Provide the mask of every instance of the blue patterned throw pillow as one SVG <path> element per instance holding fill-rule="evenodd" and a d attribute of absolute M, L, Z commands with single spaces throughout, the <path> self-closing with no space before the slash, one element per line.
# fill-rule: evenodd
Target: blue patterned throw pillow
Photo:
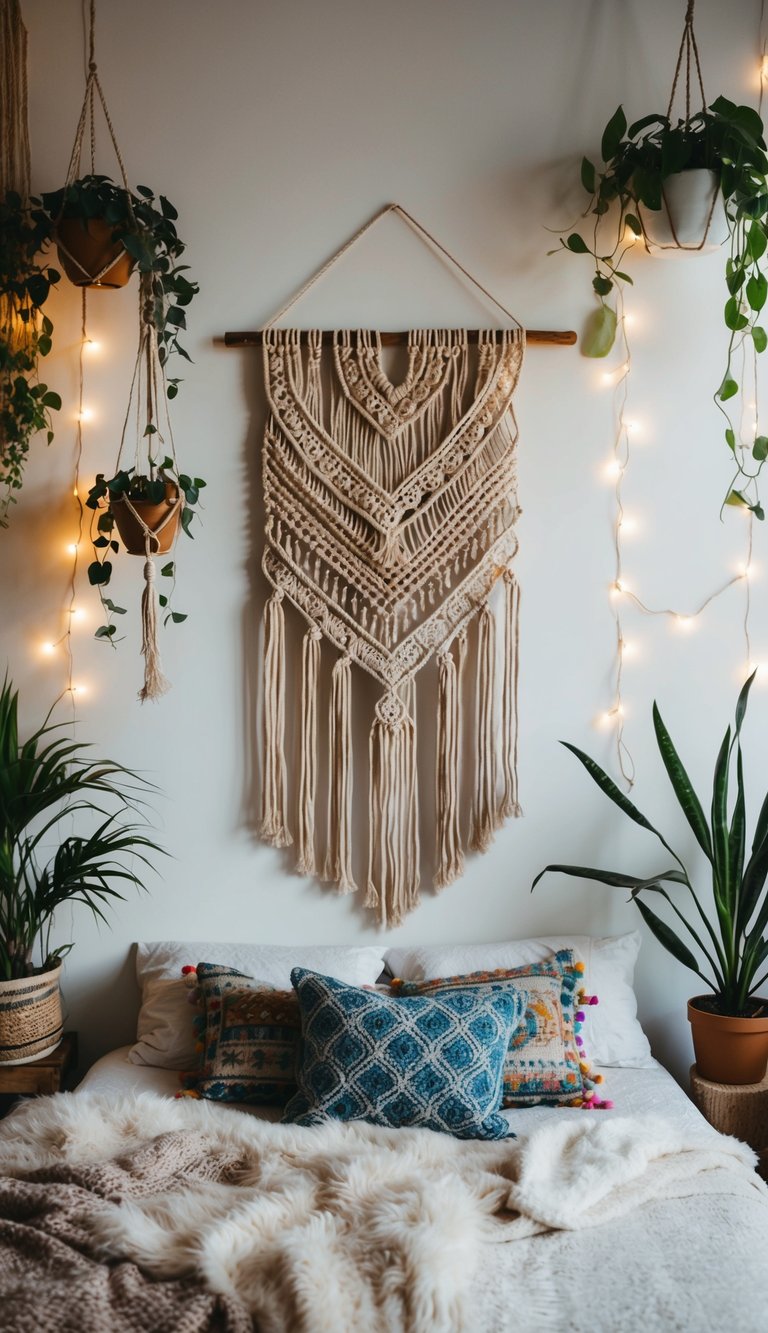
<path fill-rule="evenodd" d="M 463 1138 L 500 1139 L 509 1136 L 509 1123 L 499 1113 L 505 1057 L 511 1034 L 523 1018 L 524 996 L 518 992 L 454 988 L 437 996 L 396 999 L 349 985 L 298 967 L 290 975 L 298 997 L 302 1026 L 302 1058 L 297 1079 L 298 1091 L 286 1107 L 282 1122 L 312 1125 L 331 1117 L 342 1121 L 361 1120 L 390 1127 L 421 1126 Z"/>

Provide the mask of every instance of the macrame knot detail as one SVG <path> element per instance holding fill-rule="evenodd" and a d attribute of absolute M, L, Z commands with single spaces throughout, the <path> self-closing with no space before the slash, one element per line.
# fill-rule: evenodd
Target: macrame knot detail
<path fill-rule="evenodd" d="M 394 691 L 390 691 L 377 701 L 375 708 L 376 719 L 385 726 L 393 728 L 399 726 L 407 716 L 407 710 L 401 698 Z"/>

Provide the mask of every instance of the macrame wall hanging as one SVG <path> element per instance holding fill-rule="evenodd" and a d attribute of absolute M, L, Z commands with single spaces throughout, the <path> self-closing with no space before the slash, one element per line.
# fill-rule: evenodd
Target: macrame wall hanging
<path fill-rule="evenodd" d="M 296 870 L 328 880 L 344 893 L 364 887 L 365 901 L 384 925 L 397 925 L 419 902 L 420 860 L 416 677 L 435 658 L 436 829 L 434 886 L 442 889 L 463 871 L 461 795 L 471 768 L 470 849 L 485 851 L 504 817 L 519 815 L 517 777 L 518 584 L 512 565 L 517 550 L 515 452 L 517 433 L 511 406 L 526 343 L 521 326 L 508 331 L 412 330 L 407 337 L 408 367 L 402 384 L 391 383 L 382 366 L 382 336 L 375 332 L 278 330 L 272 326 L 355 241 L 387 212 L 394 211 L 470 277 L 445 249 L 398 205 L 389 205 L 354 236 L 262 331 L 269 413 L 262 450 L 266 532 L 263 568 L 272 590 L 264 616 L 264 752 L 261 836 L 275 847 L 296 843 Z M 365 781 L 352 782 L 353 719 L 363 708 L 357 668 L 372 676 L 381 689 L 370 718 L 366 881 L 359 887 L 353 872 L 353 836 L 366 836 L 357 797 L 365 792 Z M 322 652 L 332 655 L 329 718 L 327 827 L 318 806 L 318 691 Z M 299 709 L 298 818 L 289 822 L 285 743 L 286 711 Z M 297 609 L 305 627 L 300 664 L 286 661 L 285 603 Z M 489 601 L 498 583 L 503 585 L 503 619 L 499 627 Z M 497 635 L 501 633 L 503 666 L 497 671 Z M 231 346 L 249 335 L 227 335 Z M 510 320 L 510 312 L 481 288 Z"/>

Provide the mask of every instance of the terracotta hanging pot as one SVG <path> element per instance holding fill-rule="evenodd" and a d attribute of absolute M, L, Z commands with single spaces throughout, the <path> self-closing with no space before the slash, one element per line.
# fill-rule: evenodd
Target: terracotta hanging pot
<path fill-rule="evenodd" d="M 718 250 L 728 238 L 728 228 L 718 174 L 702 167 L 671 174 L 663 183 L 662 191 L 663 205 L 661 210 L 651 210 L 639 204 L 638 210 L 649 252 L 660 257 L 684 253 L 706 253 Z"/>
<path fill-rule="evenodd" d="M 710 1081 L 736 1085 L 760 1083 L 765 1075 L 768 1064 L 768 1001 L 757 997 L 751 1002 L 761 1011 L 756 1017 L 733 1017 L 716 1013 L 700 1006 L 711 1002 L 710 996 L 697 996 L 688 1001 L 688 1018 L 691 1025 L 696 1065 L 699 1075 Z"/>
<path fill-rule="evenodd" d="M 79 287 L 102 288 L 119 288 L 127 285 L 136 261 L 127 252 L 121 242 L 112 240 L 113 225 L 101 219 L 61 218 L 56 227 L 57 251 L 62 266 L 69 280 Z"/>
<path fill-rule="evenodd" d="M 51 970 L 14 980 L 0 982 L 0 1067 L 21 1065 L 46 1056 L 53 1052 L 60 1043 L 63 1033 L 63 1026 L 60 987 L 61 963 Z"/>
<path fill-rule="evenodd" d="M 131 504 L 146 525 L 155 535 L 151 540 L 151 554 L 164 554 L 171 550 L 179 530 L 183 505 L 180 499 L 180 491 L 174 482 L 165 481 L 165 499 L 159 503 L 146 500 L 132 499 Z M 137 519 L 127 506 L 123 497 L 110 498 L 110 508 L 120 537 L 129 554 L 145 556 L 145 533 Z"/>

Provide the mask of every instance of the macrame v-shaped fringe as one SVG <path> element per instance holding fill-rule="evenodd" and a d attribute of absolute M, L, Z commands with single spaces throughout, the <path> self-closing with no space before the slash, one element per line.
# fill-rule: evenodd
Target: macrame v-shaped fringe
<path fill-rule="evenodd" d="M 525 348 L 521 330 L 482 333 L 475 348 L 462 330 L 415 330 L 409 336 L 407 373 L 397 387 L 386 378 L 376 334 L 340 330 L 325 355 L 319 331 L 301 341 L 297 330 L 265 330 L 264 341 L 269 414 L 262 454 L 267 537 L 262 567 L 274 591 L 266 607 L 264 646 L 265 749 L 261 836 L 277 847 L 291 842 L 285 751 L 287 685 L 300 674 L 286 668 L 284 605 L 289 600 L 305 620 L 300 676 L 297 870 L 327 878 L 342 892 L 354 892 L 353 843 L 363 828 L 365 782 L 353 791 L 352 756 L 355 668 L 366 670 L 383 688 L 370 724 L 368 791 L 368 864 L 364 899 L 383 925 L 395 925 L 418 904 L 420 851 L 415 677 L 436 656 L 436 887 L 444 887 L 463 873 L 462 789 L 473 788 L 468 846 L 484 852 L 502 818 L 520 813 L 517 792 L 517 582 L 510 566 L 516 551 L 515 428 L 510 408 Z M 318 715 L 328 712 L 328 815 L 325 847 L 317 845 L 324 821 L 317 820 Z M 329 703 L 318 703 L 322 640 L 334 649 Z M 499 634 L 489 600 L 498 581 L 504 584 Z M 475 755 L 463 756 L 462 735 L 472 729 Z M 504 667 L 496 670 L 498 638 Z"/>
<path fill-rule="evenodd" d="M 382 686 L 369 731 L 368 852 L 365 900 L 383 926 L 398 924 L 419 902 L 420 860 L 416 677 L 434 656 L 437 660 L 435 888 L 441 889 L 463 873 L 462 791 L 472 785 L 470 848 L 484 851 L 503 817 L 520 814 L 517 791 L 518 587 L 510 565 L 516 552 L 515 422 L 510 406 L 524 354 L 524 330 L 480 332 L 472 346 L 466 330 L 414 330 L 408 336 L 408 366 L 402 383 L 392 384 L 383 367 L 380 336 L 372 331 L 338 331 L 325 357 L 322 331 L 276 330 L 273 326 L 363 235 L 393 212 L 516 324 L 514 317 L 439 241 L 399 204 L 387 204 L 355 233 L 294 295 L 262 331 L 269 412 L 263 450 L 266 540 L 262 567 L 274 591 L 266 604 L 264 633 L 264 741 L 261 835 L 274 846 L 290 845 L 285 749 L 286 685 L 284 602 L 287 597 L 307 623 L 302 647 L 297 871 L 327 878 L 343 893 L 355 892 L 353 834 L 362 824 L 353 786 L 353 667 L 361 667 Z M 335 648 L 328 713 L 328 823 L 324 858 L 317 845 L 318 713 L 322 639 Z M 471 775 L 463 772 L 463 692 L 474 669 L 474 763 Z M 499 578 L 504 582 L 503 670 L 498 694 L 495 620 L 488 601 Z"/>

